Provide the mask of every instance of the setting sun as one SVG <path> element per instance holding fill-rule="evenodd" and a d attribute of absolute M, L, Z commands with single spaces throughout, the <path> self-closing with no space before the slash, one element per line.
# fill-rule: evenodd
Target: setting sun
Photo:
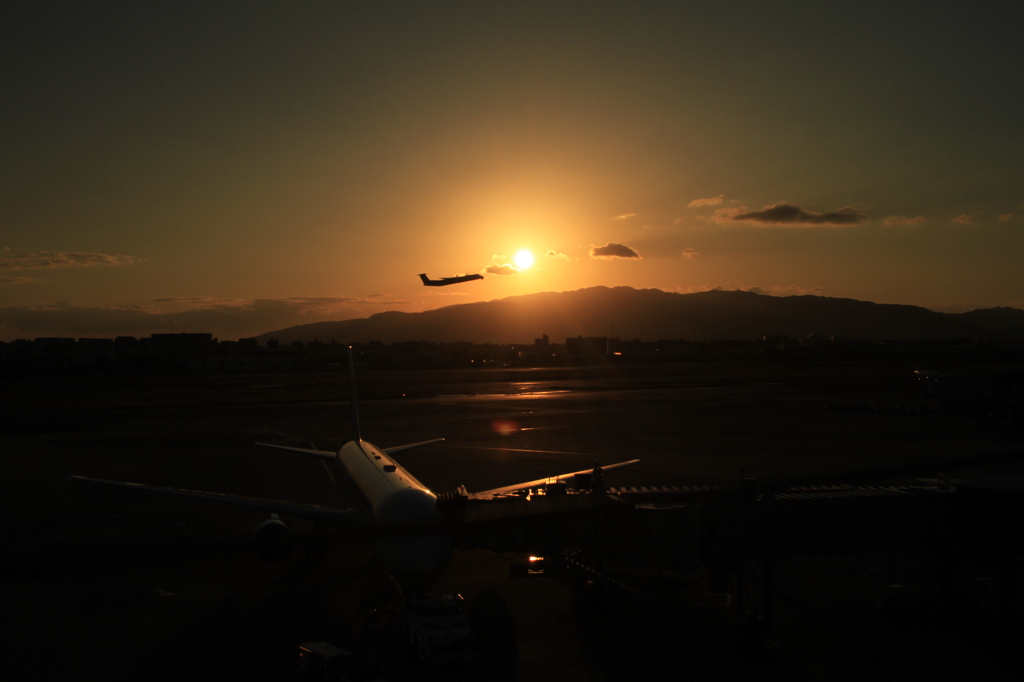
<path fill-rule="evenodd" d="M 516 253 L 513 260 L 517 268 L 524 270 L 530 268 L 534 262 L 534 255 L 528 250 L 523 249 Z"/>

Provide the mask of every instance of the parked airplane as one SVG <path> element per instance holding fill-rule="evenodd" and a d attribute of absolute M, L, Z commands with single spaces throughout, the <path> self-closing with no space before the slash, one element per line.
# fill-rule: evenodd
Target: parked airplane
<path fill-rule="evenodd" d="M 479 274 L 473 274 L 461 276 L 449 277 L 444 277 L 434 280 L 428 278 L 426 274 L 422 273 L 418 275 L 425 286 L 444 286 L 469 281 L 483 279 L 483 276 Z"/>
<path fill-rule="evenodd" d="M 181 489 L 76 476 L 72 479 L 131 489 L 226 503 L 269 511 L 272 517 L 259 525 L 256 531 L 257 541 L 266 545 L 290 545 L 290 532 L 278 515 L 287 515 L 337 526 L 365 534 L 380 565 L 413 591 L 425 589 L 447 565 L 452 555 L 455 529 L 453 521 L 438 504 L 438 497 L 391 457 L 396 454 L 442 441 L 441 438 L 387 448 L 380 448 L 362 439 L 359 426 L 355 387 L 353 355 L 350 348 L 349 361 L 353 430 L 353 439 L 334 452 L 263 443 L 259 445 L 297 452 L 322 459 L 340 475 L 333 477 L 341 492 L 354 502 L 354 507 L 344 508 L 279 501 L 212 492 Z M 563 480 L 576 475 L 593 473 L 594 468 L 581 471 L 493 489 L 474 494 L 478 498 L 493 493 L 505 493 L 537 487 L 547 480 Z M 601 467 L 602 472 L 640 461 L 635 459 Z"/>

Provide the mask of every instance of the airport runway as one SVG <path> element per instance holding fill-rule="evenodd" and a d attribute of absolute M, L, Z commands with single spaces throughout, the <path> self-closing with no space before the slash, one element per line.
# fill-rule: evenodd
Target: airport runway
<path fill-rule="evenodd" d="M 17 668 L 28 671 L 28 679 L 296 679 L 298 642 L 352 636 L 371 601 L 386 601 L 392 593 L 387 578 L 369 564 L 366 549 L 334 537 L 326 554 L 308 559 L 297 553 L 285 564 L 264 564 L 250 550 L 251 533 L 264 516 L 250 510 L 97 487 L 67 479 L 75 474 L 322 504 L 340 504 L 319 461 L 252 446 L 256 440 L 334 450 L 350 435 L 344 376 L 311 382 L 308 374 L 285 377 L 138 383 L 129 390 L 76 383 L 72 392 L 38 388 L 20 401 L 6 392 L 0 485 L 6 511 L 3 557 L 4 637 Z M 592 376 L 547 370 L 464 379 L 410 372 L 372 375 L 362 387 L 361 419 L 364 438 L 383 447 L 441 436 L 446 442 L 400 456 L 403 465 L 437 492 L 463 485 L 476 490 L 637 457 L 641 464 L 609 474 L 610 484 L 689 484 L 733 481 L 741 474 L 795 481 L 885 480 L 913 475 L 1013 469 L 1004 457 L 1019 450 L 1017 437 L 925 411 L 922 393 L 902 368 L 859 371 L 842 368 L 761 368 L 750 371 L 683 368 Z M 438 588 L 494 596 L 510 610 L 519 657 L 488 673 L 501 679 L 606 680 L 586 627 L 578 621 L 578 598 L 556 581 L 508 581 L 507 558 L 468 553 L 457 557 Z M 829 409 L 836 404 L 873 404 L 871 412 Z M 296 523 L 296 534 L 310 536 L 309 524 Z M 800 668 L 788 666 L 783 673 L 800 678 Z"/>

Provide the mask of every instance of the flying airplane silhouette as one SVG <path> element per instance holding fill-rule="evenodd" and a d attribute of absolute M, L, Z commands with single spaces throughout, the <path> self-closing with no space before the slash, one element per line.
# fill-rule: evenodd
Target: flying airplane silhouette
<path fill-rule="evenodd" d="M 475 280 L 480 280 L 484 277 L 479 274 L 474 274 L 450 277 L 443 277 L 435 280 L 429 279 L 424 272 L 418 275 L 425 286 L 445 286 L 453 284 Z"/>
<path fill-rule="evenodd" d="M 339 475 L 332 477 L 342 493 L 353 501 L 353 507 L 344 508 L 270 500 L 213 492 L 190 490 L 74 476 L 75 480 L 137 490 L 219 502 L 269 511 L 272 515 L 256 529 L 257 541 L 266 544 L 280 543 L 282 539 L 290 540 L 290 532 L 278 515 L 287 515 L 348 529 L 365 536 L 381 566 L 411 592 L 422 592 L 438 577 L 451 559 L 458 522 L 439 502 L 438 497 L 393 459 L 392 455 L 439 442 L 441 438 L 381 449 L 361 438 L 356 399 L 353 355 L 350 347 L 349 352 L 353 437 L 336 452 L 263 443 L 259 445 L 297 452 L 322 459 Z M 593 474 L 594 468 L 498 488 L 472 494 L 473 498 L 484 499 L 493 494 L 505 494 L 567 479 L 582 474 Z M 600 467 L 604 471 L 639 462 L 635 459 Z"/>

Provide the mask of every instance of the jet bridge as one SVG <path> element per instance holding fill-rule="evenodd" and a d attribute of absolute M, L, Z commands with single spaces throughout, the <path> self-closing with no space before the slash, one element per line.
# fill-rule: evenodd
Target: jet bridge
<path fill-rule="evenodd" d="M 697 570 L 720 576 L 750 575 L 750 566 L 769 567 L 779 559 L 845 554 L 926 549 L 942 575 L 965 556 L 1024 556 L 1023 528 L 1005 532 L 1006 519 L 1017 519 L 1024 497 L 1024 479 L 994 479 L 976 482 L 937 480 L 901 485 L 857 486 L 844 484 L 769 488 L 755 479 L 744 479 L 731 486 L 647 486 L 596 488 L 561 484 L 538 487 L 514 493 L 477 496 L 461 491 L 440 498 L 458 531 L 457 546 L 551 557 L 574 557 L 572 565 L 585 565 L 596 574 L 611 576 L 643 575 L 687 579 Z M 1007 578 L 1002 588 L 1007 592 L 1015 579 Z"/>

